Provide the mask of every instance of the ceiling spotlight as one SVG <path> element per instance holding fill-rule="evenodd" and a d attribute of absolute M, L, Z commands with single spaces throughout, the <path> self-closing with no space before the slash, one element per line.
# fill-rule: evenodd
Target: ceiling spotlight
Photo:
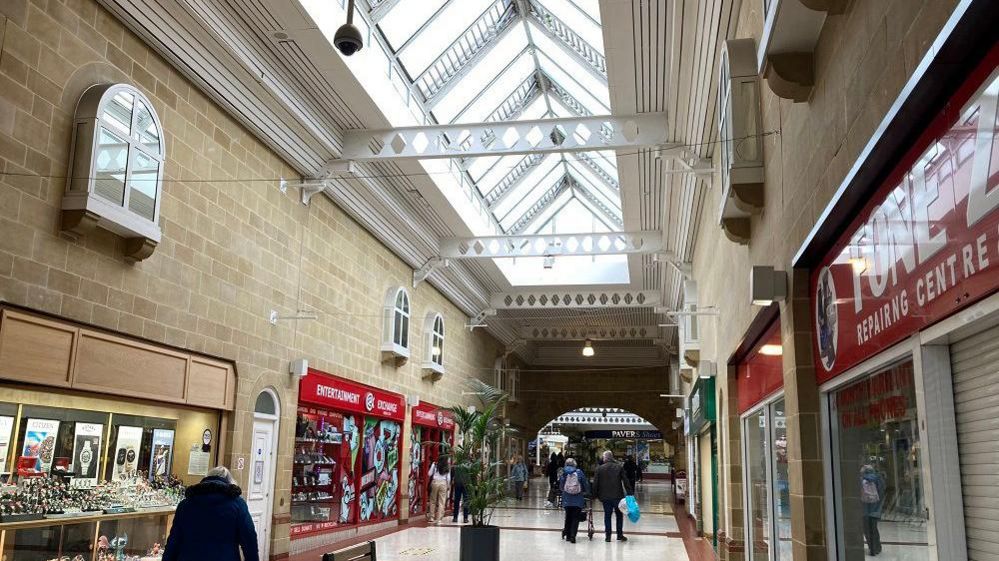
<path fill-rule="evenodd" d="M 585 357 L 590 357 L 594 356 L 595 352 L 590 339 L 586 339 L 582 351 L 582 355 Z"/>
<path fill-rule="evenodd" d="M 431 352 L 432 352 L 432 356 L 436 357 L 441 355 L 442 351 L 440 347 L 436 345 L 432 347 Z"/>
<path fill-rule="evenodd" d="M 778 344 L 764 344 L 759 350 L 759 354 L 770 356 L 782 356 L 782 345 Z"/>
<path fill-rule="evenodd" d="M 543 261 L 543 265 L 544 269 L 548 270 L 552 269 L 555 263 L 555 255 L 545 255 Z"/>

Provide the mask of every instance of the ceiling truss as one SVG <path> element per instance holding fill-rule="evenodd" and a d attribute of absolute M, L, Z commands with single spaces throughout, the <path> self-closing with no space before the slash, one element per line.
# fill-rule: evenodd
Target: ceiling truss
<path fill-rule="evenodd" d="M 614 255 L 621 254 L 644 254 L 660 252 L 663 247 L 660 232 L 652 231 L 636 232 L 585 233 L 575 234 L 545 234 L 477 237 L 467 238 L 448 238 L 441 241 L 441 259 L 503 258 L 558 256 Z"/>
<path fill-rule="evenodd" d="M 661 296 L 659 291 L 619 290 L 574 290 L 552 289 L 548 291 L 530 291 L 492 294 L 489 306 L 493 309 L 549 309 L 553 310 L 577 308 L 621 308 L 656 307 L 660 304 Z"/>

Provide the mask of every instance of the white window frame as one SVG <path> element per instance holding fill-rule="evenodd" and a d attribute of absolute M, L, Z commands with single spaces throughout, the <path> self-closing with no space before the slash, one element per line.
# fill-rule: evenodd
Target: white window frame
<path fill-rule="evenodd" d="M 773 421 L 773 405 L 786 397 L 782 387 L 771 394 L 740 415 L 741 447 L 743 493 L 743 528 L 746 559 L 751 558 L 753 544 L 751 532 L 752 520 L 752 514 L 750 492 L 748 441 L 746 437 L 746 421 L 752 416 L 763 411 L 767 420 L 767 429 L 766 440 L 764 444 L 764 453 L 767 459 L 765 469 L 766 486 L 767 494 L 766 502 L 770 523 L 770 542 L 768 559 L 772 561 L 776 560 L 778 546 L 779 530 L 777 526 L 776 505 L 773 492 L 775 479 L 774 430 L 776 425 Z M 787 417 L 785 400 L 785 420 Z M 792 561 L 783 559 L 779 561 Z"/>
<path fill-rule="evenodd" d="M 383 332 L 381 349 L 384 359 L 395 360 L 397 367 L 405 364 L 411 356 L 411 342 L 410 331 L 412 316 L 412 301 L 408 292 L 403 286 L 393 286 L 387 290 L 384 303 Z M 404 304 L 400 307 L 396 304 L 402 296 Z M 396 330 L 396 321 L 398 317 L 400 329 Z"/>
<path fill-rule="evenodd" d="M 425 372 L 425 378 L 429 378 L 433 381 L 439 380 L 445 372 L 444 359 L 444 345 L 446 341 L 446 323 L 443 315 L 439 312 L 431 312 L 427 314 L 424 326 L 425 348 L 425 355 L 422 367 Z M 433 350 L 436 346 L 440 350 L 439 354 L 434 354 Z"/>

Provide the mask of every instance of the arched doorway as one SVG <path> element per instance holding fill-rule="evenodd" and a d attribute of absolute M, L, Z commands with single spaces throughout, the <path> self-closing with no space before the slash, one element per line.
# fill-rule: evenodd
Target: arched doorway
<path fill-rule="evenodd" d="M 260 559 L 269 559 L 269 552 L 276 466 L 276 452 L 278 448 L 278 428 L 280 416 L 280 402 L 277 394 L 272 388 L 266 388 L 259 393 L 255 402 L 250 460 L 248 472 L 246 501 L 257 532 Z"/>

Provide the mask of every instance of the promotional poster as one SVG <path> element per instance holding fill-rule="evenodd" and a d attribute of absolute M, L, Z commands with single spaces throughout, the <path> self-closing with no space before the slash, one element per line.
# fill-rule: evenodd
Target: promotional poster
<path fill-rule="evenodd" d="M 21 456 L 37 459 L 36 469 L 47 473 L 51 468 L 53 462 L 57 435 L 60 421 L 43 419 L 28 419 L 26 430 L 23 450 Z"/>
<path fill-rule="evenodd" d="M 98 470 L 103 430 L 103 424 L 95 423 L 75 423 L 74 446 L 72 456 L 72 471 L 76 473 L 76 480 L 89 480 L 96 484 L 98 477 Z"/>
<path fill-rule="evenodd" d="M 172 458 L 172 450 L 174 442 L 174 431 L 169 429 L 154 429 L 152 439 L 152 449 L 150 457 L 149 474 L 150 481 L 156 477 L 169 475 L 170 471 Z"/>
<path fill-rule="evenodd" d="M 0 416 L 0 473 L 7 471 L 6 461 L 7 461 L 14 419 L 13 417 L 5 416 Z"/>
<path fill-rule="evenodd" d="M 136 476 L 142 439 L 143 431 L 142 427 L 124 426 L 119 426 L 113 462 L 112 480 L 125 480 Z"/>

